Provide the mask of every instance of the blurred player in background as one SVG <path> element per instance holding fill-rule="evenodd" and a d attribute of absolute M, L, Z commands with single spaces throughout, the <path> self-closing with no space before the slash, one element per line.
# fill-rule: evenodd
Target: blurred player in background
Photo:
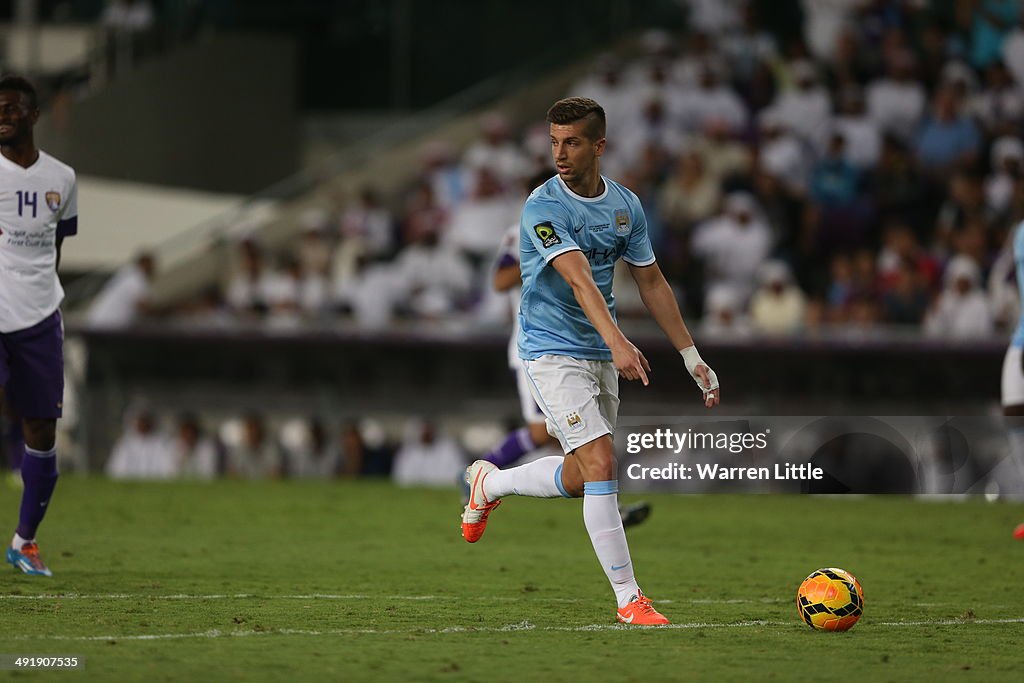
<path fill-rule="evenodd" d="M 534 399 L 543 410 L 549 431 L 556 435 L 566 456 L 549 456 L 505 471 L 484 460 L 475 461 L 466 471 L 471 494 L 462 516 L 462 533 L 467 542 L 477 542 L 484 533 L 489 515 L 507 495 L 583 497 L 584 522 L 596 553 L 617 597 L 617 621 L 640 625 L 669 624 L 638 587 L 617 503 L 617 467 L 612 436 L 618 412 L 618 375 L 647 384 L 650 367 L 645 357 L 622 333 L 615 322 L 612 282 L 616 260 L 625 259 L 646 307 L 682 356 L 687 369 L 702 391 L 707 408 L 720 403 L 718 378 L 699 356 L 669 286 L 655 260 L 642 207 L 634 193 L 600 175 L 600 158 L 605 148 L 605 114 L 599 103 L 587 98 L 569 98 L 555 103 L 547 113 L 556 175 L 531 193 L 521 213 L 520 249 L 523 286 L 518 347 Z"/>
<path fill-rule="evenodd" d="M 1024 418 L 1024 385 L 1024 358 L 1021 353 L 1024 348 L 1024 315 L 1021 315 L 1016 329 L 1005 355 L 1002 371 L 1001 392 L 1004 415 L 1016 419 L 1009 421 L 1008 430 L 1010 456 L 1003 459 L 992 473 L 1000 488 L 999 494 L 1016 500 L 1024 500 Z M 1010 234 L 1010 244 L 1017 285 L 1020 292 L 1020 301 L 1024 304 L 1024 223 L 1020 223 Z"/>
<path fill-rule="evenodd" d="M 519 357 L 518 345 L 521 274 L 520 265 L 520 227 L 518 223 L 508 227 L 498 251 L 493 278 L 493 287 L 497 292 L 507 293 L 513 316 L 513 327 L 508 350 L 510 368 L 515 375 L 523 420 L 525 425 L 509 433 L 502 442 L 482 458 L 500 468 L 508 467 L 526 455 L 540 449 L 558 446 L 558 440 L 548 433 L 544 414 L 531 394 L 527 372 Z M 640 502 L 633 505 L 618 507 L 624 528 L 644 522 L 651 513 L 650 503 Z M 549 180 L 551 174 L 545 173 L 529 180 L 527 191 L 531 191 Z"/>
<path fill-rule="evenodd" d="M 28 575 L 50 576 L 35 540 L 36 531 L 47 510 L 58 476 L 55 445 L 56 420 L 61 416 L 63 399 L 63 328 L 59 307 L 64 295 L 57 273 L 63 239 L 77 233 L 76 181 L 74 170 L 35 147 L 33 129 L 39 117 L 37 93 L 27 80 L 11 76 L 0 79 L 0 269 L 0 392 L 8 401 L 14 414 L 21 417 L 25 447 L 21 468 L 23 488 L 19 522 L 6 555 L 7 561 Z"/>

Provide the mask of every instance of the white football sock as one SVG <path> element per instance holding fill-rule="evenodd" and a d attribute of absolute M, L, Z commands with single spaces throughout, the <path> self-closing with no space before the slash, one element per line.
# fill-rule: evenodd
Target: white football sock
<path fill-rule="evenodd" d="M 517 467 L 501 470 L 493 471 L 487 475 L 483 482 L 484 495 L 491 501 L 509 495 L 518 495 L 542 498 L 571 497 L 562 489 L 561 472 L 564 456 L 547 456 Z"/>
<path fill-rule="evenodd" d="M 15 533 L 11 543 L 11 547 L 15 550 L 20 551 L 24 545 L 33 541 L 33 539 L 25 539 L 16 533 Z"/>
<path fill-rule="evenodd" d="M 584 521 L 596 553 L 616 595 L 618 607 L 624 607 L 639 590 L 634 574 L 628 547 L 617 503 L 617 480 L 596 482 L 586 482 L 584 486 L 583 509 Z"/>

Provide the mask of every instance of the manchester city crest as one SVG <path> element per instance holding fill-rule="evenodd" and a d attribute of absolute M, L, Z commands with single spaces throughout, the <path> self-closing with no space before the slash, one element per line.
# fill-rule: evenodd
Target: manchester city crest
<path fill-rule="evenodd" d="M 619 209 L 615 211 L 615 217 L 616 233 L 619 235 L 629 234 L 631 229 L 629 215 L 625 209 Z"/>
<path fill-rule="evenodd" d="M 45 200 L 47 205 L 51 211 L 56 212 L 60 208 L 61 202 L 61 197 L 60 193 L 52 191 L 45 192 Z"/>

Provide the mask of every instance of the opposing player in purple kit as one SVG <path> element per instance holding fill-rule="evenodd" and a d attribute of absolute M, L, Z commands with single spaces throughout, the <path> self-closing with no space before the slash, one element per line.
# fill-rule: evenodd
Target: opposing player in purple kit
<path fill-rule="evenodd" d="M 651 368 L 644 356 L 623 334 L 616 323 L 612 282 L 616 261 L 625 260 L 646 307 L 682 357 L 687 372 L 697 384 L 709 409 L 720 403 L 718 378 L 701 358 L 681 316 L 675 297 L 656 263 L 642 207 L 634 192 L 600 175 L 600 160 L 605 148 L 605 112 L 597 102 L 587 98 L 569 98 L 555 103 L 547 114 L 556 175 L 532 192 L 524 205 L 520 222 L 520 260 L 523 280 L 518 347 L 534 399 L 544 412 L 548 431 L 557 437 L 566 456 L 548 456 L 518 467 L 502 470 L 484 460 L 475 461 L 465 473 L 471 494 L 462 515 L 462 536 L 473 544 L 483 536 L 490 515 L 507 495 L 547 498 L 583 496 L 583 520 L 595 552 L 616 596 L 618 622 L 639 625 L 669 624 L 639 588 L 617 506 L 617 464 L 612 437 L 618 414 L 618 376 L 647 383 Z"/>
<path fill-rule="evenodd" d="M 77 233 L 76 178 L 73 169 L 38 149 L 34 141 L 34 126 L 39 117 L 37 93 L 29 81 L 12 75 L 0 79 L 0 398 L 6 398 L 11 410 L 21 418 L 25 446 L 21 469 L 23 488 L 19 521 L 6 555 L 7 561 L 28 575 L 52 576 L 40 555 L 35 534 L 48 508 L 58 477 L 55 443 L 56 423 L 63 410 L 63 327 L 59 307 L 64 295 L 57 273 L 62 240 Z"/>

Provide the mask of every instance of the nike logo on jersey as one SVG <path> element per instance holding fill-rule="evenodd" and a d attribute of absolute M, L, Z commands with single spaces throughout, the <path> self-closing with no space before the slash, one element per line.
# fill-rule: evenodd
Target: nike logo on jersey
<path fill-rule="evenodd" d="M 585 226 L 581 226 L 577 227 L 575 226 L 573 227 L 574 233 L 578 234 L 583 228 Z"/>

